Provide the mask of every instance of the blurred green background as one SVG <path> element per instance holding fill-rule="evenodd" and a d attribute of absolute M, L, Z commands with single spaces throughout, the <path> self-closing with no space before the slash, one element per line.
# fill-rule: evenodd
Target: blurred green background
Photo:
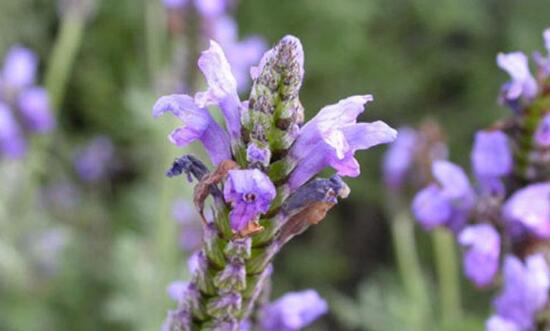
<path fill-rule="evenodd" d="M 183 178 L 169 179 L 163 175 L 172 160 L 185 152 L 170 145 L 165 136 L 177 124 L 173 118 L 151 119 L 151 106 L 158 96 L 171 92 L 159 88 L 159 72 L 169 70 L 173 55 L 166 29 L 166 15 L 159 0 L 98 0 L 88 20 L 80 22 L 82 30 L 63 98 L 57 110 L 58 128 L 48 137 L 35 137 L 30 155 L 20 162 L 0 161 L 0 331 L 42 330 L 158 330 L 171 303 L 164 290 L 170 281 L 187 277 L 185 254 L 177 245 L 178 226 L 171 216 L 173 198 L 188 196 L 191 188 Z M 467 166 L 473 133 L 507 113 L 495 102 L 501 85 L 508 78 L 494 65 L 497 51 L 523 50 L 529 53 L 542 47 L 542 30 L 550 25 L 550 2 L 543 0 L 240 0 L 235 12 L 241 36 L 259 34 L 271 44 L 287 33 L 298 36 L 304 44 L 306 76 L 301 95 L 309 119 L 321 107 L 353 94 L 372 93 L 376 99 L 361 118 L 368 121 L 382 119 L 394 127 L 417 124 L 427 117 L 436 118 L 445 130 L 452 160 Z M 478 293 L 463 279 L 461 285 L 463 314 L 451 326 L 439 323 L 438 281 L 435 274 L 430 237 L 417 229 L 418 249 L 428 290 L 430 316 L 418 323 L 420 305 L 404 291 L 403 278 L 397 271 L 387 209 L 404 208 L 387 204 L 379 164 L 386 147 L 359 154 L 363 172 L 360 178 L 346 180 L 352 189 L 351 197 L 333 209 L 326 220 L 289 244 L 275 262 L 274 297 L 293 289 L 316 288 L 330 303 L 332 312 L 313 325 L 310 330 L 483 330 L 484 319 L 489 315 L 491 290 Z M 0 57 L 16 42 L 35 50 L 41 58 L 40 77 L 44 77 L 62 24 L 57 0 L 0 0 Z M 74 172 L 71 159 L 91 138 L 99 134 L 111 137 L 115 147 L 115 166 L 107 178 L 95 183 L 83 183 Z M 40 245 L 42 238 L 53 230 L 63 249 L 49 251 Z"/>

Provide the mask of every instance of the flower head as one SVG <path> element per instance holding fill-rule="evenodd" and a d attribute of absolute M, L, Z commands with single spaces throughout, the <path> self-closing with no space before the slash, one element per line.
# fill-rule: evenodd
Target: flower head
<path fill-rule="evenodd" d="M 482 191 L 487 192 L 493 192 L 495 191 L 501 195 L 504 195 L 504 188 L 501 182 L 500 178 L 511 173 L 513 165 L 513 160 L 512 153 L 510 149 L 507 136 L 501 131 L 480 131 L 476 133 L 471 156 L 472 167 L 481 187 Z"/>
<path fill-rule="evenodd" d="M 28 129 L 33 132 L 43 133 L 51 131 L 56 124 L 50 109 L 49 99 L 46 89 L 35 87 L 24 90 L 19 96 L 18 105 Z"/>
<path fill-rule="evenodd" d="M 505 203 L 502 210 L 503 216 L 505 220 L 509 225 L 520 224 L 533 234 L 541 238 L 550 238 L 550 182 L 545 182 L 530 185 L 514 193 Z"/>
<path fill-rule="evenodd" d="M 28 49 L 17 45 L 9 49 L 4 61 L 4 66 L 0 77 L 0 81 L 8 87 L 15 89 L 20 89 L 34 84 L 37 65 L 38 65 L 38 60 L 35 54 Z"/>
<path fill-rule="evenodd" d="M 327 312 L 328 308 L 326 301 L 321 298 L 318 293 L 313 290 L 306 290 L 301 292 L 295 292 L 286 294 L 274 302 L 267 306 L 264 310 L 261 322 L 261 329 L 264 331 L 297 331 L 307 326 Z"/>
<path fill-rule="evenodd" d="M 507 256 L 504 263 L 504 287 L 501 293 L 493 302 L 497 315 L 511 323 L 517 325 L 519 330 L 529 330 L 533 327 L 535 314 L 542 309 L 548 300 L 548 291 L 550 288 L 550 270 L 542 254 L 529 256 L 524 263 L 514 256 Z"/>
<path fill-rule="evenodd" d="M 500 53 L 497 57 L 497 63 L 499 67 L 507 72 L 511 77 L 511 81 L 506 84 L 504 89 L 505 99 L 509 101 L 513 101 L 523 97 L 527 99 L 532 99 L 537 93 L 537 84 L 529 69 L 527 56 L 521 52 L 506 53 L 508 54 Z"/>
<path fill-rule="evenodd" d="M 500 252 L 500 236 L 493 226 L 486 224 L 479 224 L 470 226 L 462 230 L 458 237 L 459 243 L 468 249 L 464 257 L 464 267 L 467 277 L 480 287 L 485 286 L 491 283 L 498 269 Z"/>
<path fill-rule="evenodd" d="M 365 104 L 373 99 L 370 95 L 348 97 L 335 104 L 324 107 L 315 117 L 304 125 L 295 143 L 290 151 L 291 157 L 297 162 L 297 166 L 292 173 L 289 182 L 291 189 L 297 188 L 326 167 L 330 166 L 335 169 L 338 175 L 355 177 L 360 174 L 359 162 L 353 157 L 357 150 L 367 149 L 376 145 L 393 141 L 397 136 L 397 131 L 393 129 L 383 122 L 379 121 L 371 123 L 357 123 L 357 116 L 363 112 Z"/>
<path fill-rule="evenodd" d="M 390 146 L 386 154 L 385 154 L 383 166 L 384 178 L 386 185 L 392 188 L 396 188 L 402 186 L 404 179 L 412 164 L 416 145 L 418 139 L 417 132 L 411 128 L 406 127 L 402 128 L 399 128 L 397 138 Z"/>
<path fill-rule="evenodd" d="M 224 197 L 226 201 L 231 203 L 232 209 L 229 216 L 232 229 L 238 231 L 245 229 L 250 222 L 256 220 L 260 214 L 267 212 L 272 201 L 275 197 L 276 193 L 275 187 L 268 177 L 264 173 L 257 169 L 250 170 L 230 170 L 224 188 Z"/>

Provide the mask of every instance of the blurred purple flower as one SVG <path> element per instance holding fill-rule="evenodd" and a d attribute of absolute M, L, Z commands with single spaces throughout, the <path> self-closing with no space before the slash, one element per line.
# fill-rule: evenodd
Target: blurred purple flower
<path fill-rule="evenodd" d="M 401 187 L 406 176 L 412 165 L 415 149 L 418 142 L 418 134 L 414 129 L 406 127 L 397 129 L 398 133 L 396 140 L 390 145 L 384 158 L 383 165 L 384 181 L 387 186 L 394 189 Z"/>
<path fill-rule="evenodd" d="M 232 229 L 238 231 L 245 229 L 250 222 L 256 220 L 259 215 L 268 211 L 271 201 L 275 198 L 276 194 L 275 186 L 271 181 L 264 173 L 257 169 L 250 170 L 230 170 L 224 188 L 224 197 L 226 201 L 231 203 L 232 209 L 229 216 Z"/>
<path fill-rule="evenodd" d="M 475 140 L 471 154 L 471 160 L 473 169 L 483 192 L 495 192 L 502 196 L 504 195 L 504 187 L 500 178 L 511 173 L 513 165 L 513 157 L 509 145 L 507 136 L 502 131 L 478 131 L 475 136 Z"/>
<path fill-rule="evenodd" d="M 330 166 L 335 169 L 338 175 L 355 177 L 360 174 L 360 167 L 358 162 L 354 157 L 355 151 L 366 149 L 379 144 L 392 142 L 397 137 L 397 132 L 382 121 L 378 121 L 370 123 L 357 123 L 357 116 L 363 112 L 365 103 L 373 100 L 371 95 L 351 96 L 335 104 L 324 107 L 317 115 L 303 126 L 299 136 L 289 152 L 290 157 L 298 164 L 293 171 L 288 182 L 291 190 L 295 190 L 326 167 Z"/>
<path fill-rule="evenodd" d="M 2 154 L 14 158 L 18 158 L 23 156 L 26 151 L 26 142 L 20 127 L 8 106 L 0 102 L 0 150 Z"/>
<path fill-rule="evenodd" d="M 179 281 L 174 281 L 169 284 L 167 288 L 167 292 L 169 297 L 173 300 L 177 302 L 181 301 L 189 285 L 189 282 L 178 280 Z"/>
<path fill-rule="evenodd" d="M 323 300 L 315 290 L 305 290 L 300 292 L 294 292 L 286 294 L 274 302 L 265 307 L 263 313 L 261 320 L 261 331 L 298 331 L 310 324 L 328 311 L 328 306 L 325 300 Z"/>
<path fill-rule="evenodd" d="M 180 120 L 185 123 L 185 126 L 175 129 L 169 136 L 169 140 L 176 145 L 180 147 L 184 147 L 196 140 L 200 140 L 215 166 L 224 160 L 231 159 L 229 140 L 226 133 L 216 122 L 209 113 L 207 108 L 197 106 L 192 97 L 185 95 L 168 95 L 158 99 L 153 108 L 153 116 L 157 118 L 166 112 L 170 112 Z"/>
<path fill-rule="evenodd" d="M 18 101 L 18 105 L 21 112 L 26 123 L 26 127 L 33 132 L 43 133 L 51 131 L 56 124 L 50 109 L 49 99 L 46 89 L 34 87 L 25 90 L 20 93 Z"/>
<path fill-rule="evenodd" d="M 507 72 L 511 77 L 511 81 L 506 84 L 504 89 L 505 99 L 508 101 L 513 101 L 523 97 L 531 100 L 537 93 L 537 84 L 529 69 L 527 56 L 521 52 L 506 53 L 508 54 L 500 53 L 497 57 L 497 63 L 499 67 Z"/>
<path fill-rule="evenodd" d="M 89 182 L 96 181 L 106 176 L 112 164 L 114 156 L 114 147 L 110 139 L 105 136 L 97 136 L 91 140 L 88 144 L 75 158 L 74 165 L 76 171 L 82 180 Z"/>
<path fill-rule="evenodd" d="M 36 237 L 32 238 L 31 248 L 37 260 L 38 267 L 48 275 L 54 275 L 62 262 L 61 255 L 62 251 L 69 244 L 69 235 L 66 230 L 59 228 L 52 228 L 36 235 Z"/>
<path fill-rule="evenodd" d="M 470 185 L 468 178 L 462 169 L 458 166 L 448 161 L 442 160 L 436 160 L 432 166 L 432 173 L 438 184 L 431 184 L 416 194 L 412 204 L 412 211 L 419 223 L 427 230 L 433 229 L 434 227 L 444 225 L 456 232 L 460 231 L 464 225 L 471 210 L 474 204 L 475 195 Z"/>
<path fill-rule="evenodd" d="M 494 300 L 493 304 L 497 315 L 509 324 L 513 323 L 517 326 L 519 330 L 525 331 L 532 330 L 534 326 L 534 321 L 536 313 L 543 309 L 548 300 L 548 291 L 550 288 L 550 274 L 547 263 L 542 254 L 538 254 L 527 257 L 524 265 L 516 256 L 507 256 L 504 263 L 504 287 L 498 297 Z"/>
<path fill-rule="evenodd" d="M 530 185 L 516 192 L 507 200 L 502 209 L 503 217 L 509 226 L 514 226 L 514 222 L 522 225 L 532 233 L 537 236 L 545 239 L 550 238 L 550 182 L 545 182 Z"/>
<path fill-rule="evenodd" d="M 194 209 L 192 204 L 188 200 L 179 199 L 174 202 L 172 210 L 172 216 L 180 224 L 180 229 L 179 244 L 182 249 L 187 252 L 192 252 L 200 247 L 202 235 L 202 229 L 201 224 Z"/>
<path fill-rule="evenodd" d="M 225 13 L 227 9 L 228 5 L 228 0 L 194 0 L 195 7 L 196 7 L 199 14 L 206 18 L 214 18 L 219 16 Z"/>
<path fill-rule="evenodd" d="M 493 281 L 495 275 L 498 270 L 500 251 L 500 236 L 493 226 L 488 224 L 475 224 L 477 225 L 468 226 L 459 233 L 458 240 L 461 245 L 467 248 L 464 258 L 464 268 L 466 276 L 480 288 L 489 284 Z"/>
<path fill-rule="evenodd" d="M 488 319 L 486 325 L 486 330 L 489 331 L 522 331 L 519 326 L 512 321 L 503 318 L 497 315 L 496 315 Z"/>
<path fill-rule="evenodd" d="M 534 58 L 542 72 L 545 77 L 546 77 L 550 76 L 550 27 L 543 32 L 543 38 L 545 43 L 545 47 L 547 51 L 547 55 L 545 56 L 544 56 L 538 52 L 535 52 L 534 57 Z"/>
<path fill-rule="evenodd" d="M 1 78 L 0 80 L 7 88 L 19 90 L 34 84 L 38 60 L 35 54 L 30 50 L 17 45 L 10 48 L 5 58 Z"/>
<path fill-rule="evenodd" d="M 550 146 L 550 114 L 546 114 L 543 118 L 539 124 L 539 125 L 534 135 L 535 143 L 540 147 L 545 148 L 549 148 Z"/>
<path fill-rule="evenodd" d="M 165 7 L 166 7 L 169 9 L 175 9 L 184 7 L 189 1 L 190 0 L 162 0 Z"/>

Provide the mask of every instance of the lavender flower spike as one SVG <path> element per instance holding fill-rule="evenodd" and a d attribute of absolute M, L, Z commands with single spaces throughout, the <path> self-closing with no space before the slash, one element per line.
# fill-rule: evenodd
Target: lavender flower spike
<path fill-rule="evenodd" d="M 232 140 L 236 140 L 240 139 L 240 135 L 241 123 L 240 119 L 242 108 L 237 92 L 237 83 L 232 73 L 230 65 L 220 45 L 214 41 L 210 41 L 210 49 L 202 52 L 198 62 L 199 67 L 203 73 L 208 84 L 208 91 L 197 93 L 195 97 L 195 101 L 199 107 L 203 108 L 209 105 L 216 105 L 220 107 L 224 116 L 229 134 Z"/>
<path fill-rule="evenodd" d="M 498 269 L 500 250 L 500 238 L 498 233 L 493 226 L 486 224 L 477 224 L 465 228 L 459 235 L 458 240 L 461 245 L 469 249 L 465 254 L 464 259 L 464 267 L 466 276 L 475 283 L 478 287 L 482 287 L 491 283 Z"/>
<path fill-rule="evenodd" d="M 184 95 L 168 95 L 160 98 L 153 107 L 153 116 L 158 117 L 166 112 L 170 112 L 184 122 L 186 125 L 176 129 L 169 135 L 169 140 L 176 145 L 180 147 L 184 147 L 196 140 L 200 140 L 214 164 L 218 164 L 224 160 L 231 159 L 231 155 L 228 136 L 224 131 L 214 120 L 206 108 L 199 107 L 190 96 Z"/>
<path fill-rule="evenodd" d="M 497 315 L 508 322 L 508 324 L 514 323 L 519 330 L 525 331 L 533 329 L 535 316 L 546 304 L 548 300 L 548 291 L 550 288 L 550 272 L 546 261 L 542 254 L 538 254 L 527 257 L 524 265 L 516 256 L 507 256 L 504 265 L 504 288 L 500 294 L 493 302 Z"/>
<path fill-rule="evenodd" d="M 363 112 L 365 103 L 373 100 L 371 95 L 349 97 L 340 101 L 336 104 L 324 107 L 315 117 L 304 125 L 297 140 L 290 151 L 290 156 L 297 164 L 289 180 L 290 189 L 293 190 L 300 186 L 329 165 L 336 170 L 338 175 L 355 177 L 360 174 L 359 164 L 354 157 L 355 151 L 369 148 L 375 145 L 392 142 L 397 136 L 397 131 L 393 129 L 383 122 L 379 121 L 371 123 L 357 123 L 356 119 L 359 114 Z"/>
<path fill-rule="evenodd" d="M 537 84 L 529 69 L 527 56 L 521 52 L 506 53 L 508 54 L 500 53 L 497 57 L 497 63 L 499 67 L 507 72 L 511 77 L 511 81 L 505 86 L 505 96 L 506 100 L 511 101 L 519 99 L 521 97 L 528 99 L 532 99 L 537 93 Z"/>
<path fill-rule="evenodd" d="M 246 228 L 249 223 L 256 220 L 260 214 L 266 213 L 276 194 L 275 187 L 268 177 L 263 173 L 255 168 L 251 170 L 230 170 L 224 190 L 224 197 L 226 201 L 231 202 L 233 208 L 229 215 L 233 231 L 240 231 Z"/>
<path fill-rule="evenodd" d="M 544 182 L 530 185 L 518 191 L 509 198 L 502 208 L 503 217 L 511 227 L 514 223 L 523 225 L 526 228 L 533 234 L 540 238 L 546 239 L 550 237 L 550 182 Z"/>
<path fill-rule="evenodd" d="M 322 299 L 316 291 L 312 290 L 307 290 L 300 292 L 295 292 L 286 294 L 265 308 L 263 313 L 261 331 L 298 331 L 305 327 L 327 312 L 328 308 L 326 301 Z"/>

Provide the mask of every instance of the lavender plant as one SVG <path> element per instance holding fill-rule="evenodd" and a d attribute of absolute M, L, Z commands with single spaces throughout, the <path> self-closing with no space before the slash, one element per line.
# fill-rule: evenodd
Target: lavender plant
<path fill-rule="evenodd" d="M 548 265 L 548 240 L 550 236 L 550 152 L 548 139 L 550 111 L 550 55 L 535 54 L 537 69 L 536 77 L 531 74 L 527 56 L 520 52 L 497 55 L 497 65 L 510 74 L 511 80 L 502 87 L 500 101 L 512 109 L 513 116 L 477 133 L 471 154 L 472 167 L 476 181 L 476 185 L 471 184 L 465 172 L 459 166 L 444 160 L 434 161 L 432 168 L 433 182 L 416 194 L 412 204 L 413 213 L 421 225 L 428 230 L 438 227 L 445 227 L 451 230 L 465 250 L 463 263 L 466 277 L 481 289 L 494 283 L 500 270 L 504 287 L 493 301 L 494 314 L 487 322 L 487 331 L 507 330 L 524 331 L 547 329 L 550 324 L 546 311 L 548 306 L 548 292 L 550 288 L 550 271 Z M 544 32 L 546 48 L 550 54 L 550 28 Z"/>
<path fill-rule="evenodd" d="M 154 106 L 153 114 L 156 118 L 168 111 L 184 122 L 184 126 L 174 130 L 168 137 L 171 142 L 181 147 L 197 140 L 201 142 L 215 168 L 210 171 L 204 163 L 190 154 L 177 159 L 167 173 L 170 178 L 185 173 L 189 179 L 195 178 L 198 182 L 195 187 L 194 204 L 202 220 L 204 232 L 202 249 L 196 254 L 192 269 L 193 277 L 178 297 L 178 307 L 169 313 L 165 328 L 169 330 L 237 330 L 244 322 L 260 325 L 276 314 L 283 314 L 276 303 L 261 309 L 267 298 L 273 258 L 290 239 L 322 220 L 338 199 L 347 197 L 349 189 L 340 176 L 358 176 L 360 172 L 359 164 L 354 157 L 355 152 L 395 140 L 397 132 L 381 121 L 370 123 L 358 123 L 357 118 L 366 104 L 374 99 L 369 95 L 352 96 L 325 107 L 310 121 L 303 124 L 304 116 L 299 94 L 304 74 L 304 58 L 301 42 L 295 37 L 287 35 L 262 57 L 259 65 L 251 69 L 253 84 L 248 101 L 241 101 L 237 93 L 237 84 L 222 48 L 211 40 L 210 48 L 201 54 L 198 64 L 208 83 L 208 89 L 195 95 L 172 95 L 161 97 Z M 209 105 L 218 107 L 223 115 L 226 129 L 222 128 L 213 118 L 208 109 Z M 327 166 L 336 169 L 337 175 L 327 179 L 314 177 Z M 302 323 L 296 327 L 265 327 L 265 329 L 295 330 L 306 325 Z M 208 198 L 213 216 L 209 219 L 203 213 Z"/>

